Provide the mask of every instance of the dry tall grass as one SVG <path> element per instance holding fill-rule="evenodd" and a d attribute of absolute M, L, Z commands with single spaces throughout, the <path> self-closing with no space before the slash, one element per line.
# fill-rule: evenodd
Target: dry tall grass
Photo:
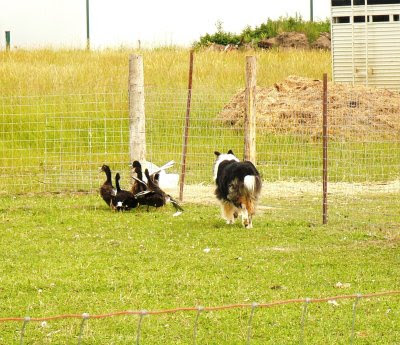
<path fill-rule="evenodd" d="M 189 51 L 185 49 L 161 48 L 160 49 L 136 51 L 127 49 L 96 51 L 70 50 L 19 50 L 0 53 L 0 90 L 3 95 L 27 95 L 83 92 L 88 90 L 92 92 L 99 91 L 125 90 L 127 86 L 128 64 L 129 55 L 134 53 L 143 55 L 145 64 L 145 84 L 168 88 L 186 88 L 187 82 Z M 258 59 L 258 84 L 264 86 L 268 86 L 290 75 L 297 75 L 320 79 L 324 72 L 331 73 L 331 60 L 329 52 L 319 51 L 273 51 L 244 52 L 240 51 L 228 52 L 197 52 L 195 56 L 195 63 L 193 88 L 234 89 L 244 86 L 244 67 L 246 55 L 255 54 Z"/>

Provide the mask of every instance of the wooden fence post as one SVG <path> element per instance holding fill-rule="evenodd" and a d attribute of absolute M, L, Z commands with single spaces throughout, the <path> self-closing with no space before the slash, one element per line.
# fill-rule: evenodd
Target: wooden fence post
<path fill-rule="evenodd" d="M 244 159 L 250 161 L 254 164 L 256 164 L 256 83 L 257 85 L 256 77 L 257 65 L 255 56 L 246 56 L 246 84 L 245 101 L 246 107 L 245 111 L 244 128 L 244 138 L 245 142 L 244 149 Z"/>
<path fill-rule="evenodd" d="M 328 185 L 327 187 L 328 173 L 328 127 L 327 104 L 327 76 L 326 72 L 323 76 L 323 224 L 327 224 L 327 219 L 328 213 L 327 209 L 328 205 L 327 196 L 327 191 Z"/>
<path fill-rule="evenodd" d="M 143 59 L 142 55 L 130 55 L 129 62 L 129 140 L 130 162 L 137 160 L 144 163 L 146 159 L 146 143 L 145 120 L 145 105 L 144 82 Z"/>

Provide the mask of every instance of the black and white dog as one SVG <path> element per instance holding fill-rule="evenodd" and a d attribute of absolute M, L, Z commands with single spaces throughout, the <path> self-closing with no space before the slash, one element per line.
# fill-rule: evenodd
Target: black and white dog
<path fill-rule="evenodd" d="M 261 189 L 262 183 L 259 173 L 253 164 L 248 161 L 240 162 L 230 149 L 227 154 L 222 154 L 217 151 L 214 152 L 217 157 L 214 166 L 214 178 L 217 187 L 215 191 L 216 197 L 221 201 L 222 215 L 226 220 L 228 224 L 233 224 L 238 215 L 241 214 L 243 227 L 252 228 L 252 218 L 255 213 L 255 208 Z"/>

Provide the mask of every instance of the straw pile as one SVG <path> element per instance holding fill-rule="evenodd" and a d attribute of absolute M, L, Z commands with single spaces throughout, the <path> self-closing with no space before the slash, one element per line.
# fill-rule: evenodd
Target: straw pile
<path fill-rule="evenodd" d="M 371 137 L 388 138 L 399 140 L 400 132 L 400 93 L 383 89 L 369 88 L 361 85 L 353 86 L 348 84 L 328 83 L 328 119 L 329 135 L 333 137 L 356 138 L 360 140 Z M 280 83 L 276 83 L 273 87 L 267 88 L 258 87 L 256 99 L 257 125 L 258 130 L 275 133 L 288 133 L 306 135 L 313 139 L 319 139 L 322 135 L 322 81 L 295 76 L 291 76 Z M 224 123 L 237 128 L 242 127 L 245 114 L 245 92 L 243 90 L 234 95 L 229 103 L 225 105 L 218 118 Z"/>

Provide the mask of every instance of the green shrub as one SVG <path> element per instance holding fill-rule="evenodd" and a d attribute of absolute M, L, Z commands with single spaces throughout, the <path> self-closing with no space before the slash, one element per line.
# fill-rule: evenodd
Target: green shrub
<path fill-rule="evenodd" d="M 237 34 L 224 31 L 222 26 L 222 22 L 217 22 L 216 26 L 217 30 L 214 34 L 207 34 L 200 37 L 199 41 L 195 42 L 193 46 L 197 47 L 208 46 L 209 44 L 214 43 L 225 45 L 229 44 L 256 43 L 265 38 L 272 38 L 283 32 L 301 32 L 305 33 L 310 43 L 316 40 L 322 32 L 330 32 L 330 20 L 309 22 L 311 21 L 304 21 L 302 17 L 297 15 L 294 17 L 282 17 L 277 20 L 268 19 L 267 22 L 255 27 L 254 30 L 251 26 L 247 26 L 242 30 L 241 34 Z"/>
<path fill-rule="evenodd" d="M 223 45 L 232 44 L 237 45 L 235 44 L 240 44 L 241 38 L 241 36 L 233 33 L 224 31 L 223 28 L 223 24 L 220 20 L 216 23 L 216 27 L 217 31 L 213 34 L 209 34 L 207 33 L 203 36 L 201 36 L 199 41 L 194 43 L 194 46 L 197 47 L 207 46 L 212 43 L 220 44 Z"/>

